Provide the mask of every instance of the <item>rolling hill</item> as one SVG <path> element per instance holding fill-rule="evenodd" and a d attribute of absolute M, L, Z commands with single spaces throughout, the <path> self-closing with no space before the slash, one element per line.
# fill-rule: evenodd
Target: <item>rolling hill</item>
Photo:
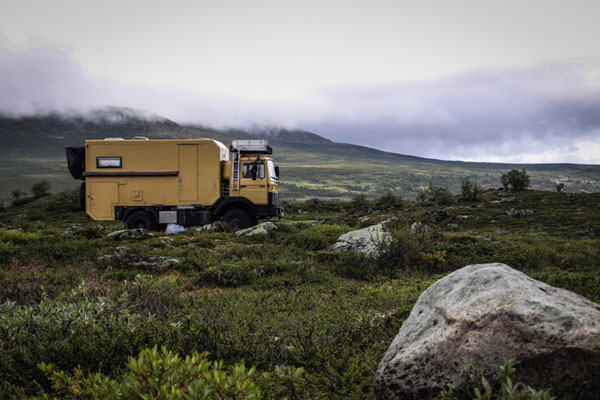
<path fill-rule="evenodd" d="M 256 138 L 267 138 L 274 149 L 274 157 L 281 166 L 283 184 L 281 190 L 283 199 L 294 201 L 315 197 L 326 198 L 347 198 L 360 194 L 376 197 L 388 191 L 393 191 L 411 199 L 432 180 L 435 185 L 448 187 L 454 192 L 460 191 L 460 177 L 470 176 L 483 186 L 497 187 L 501 173 L 514 168 L 527 168 L 534 188 L 553 191 L 557 181 L 565 183 L 567 191 L 600 191 L 600 166 L 571 164 L 530 164 L 526 165 L 448 161 L 429 159 L 386 152 L 362 146 L 333 142 L 314 133 L 298 130 L 268 129 L 251 131 L 233 130 L 219 130 L 193 125 L 185 126 L 157 115 L 126 108 L 108 107 L 83 115 L 50 115 L 21 117 L 0 116 L 0 201 L 8 202 L 12 189 L 28 190 L 35 181 L 48 178 L 54 191 L 76 187 L 78 183 L 71 178 L 65 166 L 64 147 L 80 144 L 86 139 L 113 137 L 131 137 L 139 135 L 154 138 L 190 138 L 207 137 L 219 140 L 228 145 L 233 139 Z"/>

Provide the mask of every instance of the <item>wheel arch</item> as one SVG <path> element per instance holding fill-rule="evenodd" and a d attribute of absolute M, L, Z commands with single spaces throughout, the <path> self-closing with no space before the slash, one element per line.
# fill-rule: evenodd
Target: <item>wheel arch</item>
<path fill-rule="evenodd" d="M 254 204 L 249 200 L 243 197 L 229 197 L 218 205 L 214 212 L 215 217 L 220 218 L 227 212 L 232 209 L 236 208 L 241 209 L 248 213 L 250 217 L 254 218 L 255 216 Z"/>
<path fill-rule="evenodd" d="M 140 211 L 144 211 L 150 213 L 154 218 L 157 224 L 159 219 L 158 210 L 154 207 L 141 207 L 136 206 L 132 207 L 121 207 L 121 210 L 116 210 L 114 215 L 120 215 L 119 219 L 125 221 L 129 215 L 130 215 L 134 212 Z"/>

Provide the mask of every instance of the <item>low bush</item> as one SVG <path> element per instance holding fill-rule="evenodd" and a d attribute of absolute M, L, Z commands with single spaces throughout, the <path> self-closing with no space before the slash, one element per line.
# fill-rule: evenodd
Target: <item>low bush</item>
<path fill-rule="evenodd" d="M 440 394 L 437 398 L 439 400 L 453 400 L 472 399 L 472 398 L 484 400 L 549 400 L 553 399 L 549 389 L 539 391 L 526 384 L 521 382 L 513 383 L 511 377 L 516 371 L 515 366 L 519 363 L 514 359 L 507 359 L 503 364 L 496 367 L 496 375 L 488 380 L 481 372 L 474 369 L 472 365 L 467 365 L 455 383 L 448 385 Z"/>
<path fill-rule="evenodd" d="M 395 194 L 391 192 L 387 192 L 378 199 L 376 203 L 377 208 L 381 210 L 389 210 L 402 209 L 405 205 L 405 203 L 401 196 Z"/>
<path fill-rule="evenodd" d="M 50 184 L 50 182 L 46 180 L 42 180 L 33 184 L 31 188 L 31 192 L 35 200 L 36 199 L 45 196 L 49 194 Z"/>
<path fill-rule="evenodd" d="M 519 190 L 523 190 L 530 186 L 530 178 L 525 169 L 520 170 L 514 169 L 506 173 L 502 174 L 501 179 L 502 184 L 504 188 L 508 189 Z"/>
<path fill-rule="evenodd" d="M 450 190 L 446 188 L 433 185 L 433 180 L 430 180 L 429 185 L 427 188 L 421 190 L 417 196 L 417 201 L 421 203 L 433 203 L 437 205 L 448 205 L 454 203 L 454 197 Z"/>

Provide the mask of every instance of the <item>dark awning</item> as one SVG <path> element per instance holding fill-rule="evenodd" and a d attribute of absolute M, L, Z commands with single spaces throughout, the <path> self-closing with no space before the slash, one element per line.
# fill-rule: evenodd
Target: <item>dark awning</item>
<path fill-rule="evenodd" d="M 74 179 L 85 179 L 83 173 L 85 170 L 85 146 L 72 146 L 65 148 L 67 161 L 69 170 Z"/>

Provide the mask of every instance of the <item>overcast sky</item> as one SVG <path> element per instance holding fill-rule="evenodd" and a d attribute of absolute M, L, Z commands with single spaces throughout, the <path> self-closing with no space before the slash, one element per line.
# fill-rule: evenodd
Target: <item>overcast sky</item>
<path fill-rule="evenodd" d="M 51 110 L 80 111 L 110 105 L 136 107 L 182 122 L 194 122 L 218 127 L 273 126 L 311 130 L 333 140 L 361 144 L 390 151 L 444 159 L 525 162 L 600 162 L 600 1 L 469 0 L 421 1 L 283 1 L 160 1 L 0 0 L 0 111 L 22 114 Z"/>

